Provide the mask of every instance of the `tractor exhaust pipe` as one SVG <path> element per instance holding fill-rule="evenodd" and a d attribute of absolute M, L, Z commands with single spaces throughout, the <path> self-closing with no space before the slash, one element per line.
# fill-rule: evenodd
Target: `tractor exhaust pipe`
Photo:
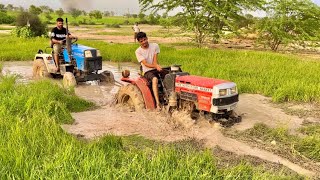
<path fill-rule="evenodd" d="M 67 17 L 66 20 L 66 46 L 68 54 L 69 59 L 71 62 L 71 40 L 69 36 L 68 21 Z"/>

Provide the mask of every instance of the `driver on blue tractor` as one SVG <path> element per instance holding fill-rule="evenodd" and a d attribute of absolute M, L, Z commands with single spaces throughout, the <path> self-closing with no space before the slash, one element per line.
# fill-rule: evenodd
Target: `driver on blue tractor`
<path fill-rule="evenodd" d="M 62 53 L 62 48 L 66 43 L 67 29 L 63 27 L 63 22 L 65 21 L 61 18 L 57 18 L 56 23 L 56 27 L 55 27 L 52 29 L 50 37 L 51 37 L 51 46 L 53 49 L 54 58 L 56 65 L 57 69 L 56 69 L 58 73 L 60 71 L 59 60 L 59 54 Z M 74 39 L 78 37 L 75 36 L 72 36 L 69 31 L 68 34 L 70 39 Z"/>
<path fill-rule="evenodd" d="M 160 53 L 160 49 L 158 44 L 154 43 L 149 43 L 148 40 L 146 33 L 140 31 L 137 35 L 137 41 L 139 42 L 140 46 L 135 52 L 137 60 L 138 60 L 142 67 L 142 73 L 145 78 L 150 82 L 152 83 L 152 89 L 156 103 L 156 109 L 161 111 L 161 107 L 159 99 L 158 79 L 159 75 L 163 73 L 162 68 L 158 63 L 158 54 Z"/>

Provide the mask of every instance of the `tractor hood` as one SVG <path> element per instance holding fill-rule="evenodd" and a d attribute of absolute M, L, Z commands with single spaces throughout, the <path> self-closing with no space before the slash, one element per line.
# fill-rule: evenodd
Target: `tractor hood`
<path fill-rule="evenodd" d="M 73 44 L 72 47 L 72 48 L 73 53 L 81 53 L 83 56 L 84 51 L 87 50 L 97 50 L 94 48 L 82 45 L 77 44 Z"/>
<path fill-rule="evenodd" d="M 91 72 L 97 70 L 101 70 L 102 66 L 102 58 L 99 50 L 98 50 L 94 48 L 82 45 L 76 44 L 72 44 L 71 48 L 72 54 L 72 56 L 75 60 L 76 65 L 77 69 L 84 71 L 88 71 Z M 71 61 L 66 48 L 65 50 L 64 48 L 64 54 L 63 52 L 64 58 L 64 60 L 69 63 L 71 63 Z"/>
<path fill-rule="evenodd" d="M 221 84 L 231 82 L 229 81 L 223 80 L 210 78 L 197 76 L 189 75 L 185 75 L 187 76 L 180 76 L 176 77 L 176 83 L 190 84 L 190 85 L 207 88 L 212 89 L 213 87 L 218 85 Z"/>

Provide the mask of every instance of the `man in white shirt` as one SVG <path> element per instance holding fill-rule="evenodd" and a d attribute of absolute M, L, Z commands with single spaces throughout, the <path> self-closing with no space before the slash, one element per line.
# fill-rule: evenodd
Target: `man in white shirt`
<path fill-rule="evenodd" d="M 137 36 L 137 35 L 140 31 L 140 27 L 139 29 L 138 24 L 137 21 L 132 28 L 134 31 L 134 42 L 136 42 Z"/>
<path fill-rule="evenodd" d="M 156 102 L 156 106 L 157 110 L 161 110 L 160 101 L 159 103 L 158 82 L 158 77 L 161 70 L 162 72 L 162 68 L 158 63 L 158 54 L 160 53 L 160 49 L 158 44 L 154 43 L 149 43 L 145 32 L 140 32 L 138 33 L 137 34 L 137 39 L 140 45 L 140 46 L 135 52 L 137 59 L 141 65 L 144 77 L 150 82 L 152 82 L 152 88 L 153 92 Z"/>

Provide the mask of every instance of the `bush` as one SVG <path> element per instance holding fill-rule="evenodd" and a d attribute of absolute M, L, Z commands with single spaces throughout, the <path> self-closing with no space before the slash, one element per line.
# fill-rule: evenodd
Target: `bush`
<path fill-rule="evenodd" d="M 141 21 L 140 19 L 138 23 L 141 24 L 149 24 L 148 20 L 144 19 L 141 19 Z"/>
<path fill-rule="evenodd" d="M 96 23 L 95 22 L 90 20 L 90 22 L 89 20 L 87 24 L 90 25 L 96 25 Z"/>
<path fill-rule="evenodd" d="M 71 22 L 70 25 L 75 26 L 80 26 L 78 25 L 82 23 L 78 22 L 80 23 L 75 22 Z"/>
<path fill-rule="evenodd" d="M 26 27 L 24 26 L 30 25 L 30 30 L 31 30 L 33 34 L 31 35 L 35 36 L 39 36 L 46 35 L 47 33 L 47 28 L 46 24 L 41 22 L 40 18 L 36 15 L 32 14 L 28 12 L 21 12 L 17 17 L 16 22 L 16 26 L 21 28 L 22 27 Z"/>
<path fill-rule="evenodd" d="M 8 15 L 4 12 L 0 12 L 0 24 L 10 24 L 14 23 L 15 19 L 14 17 Z"/>
<path fill-rule="evenodd" d="M 35 36 L 30 27 L 26 26 L 22 27 L 18 27 L 14 28 L 11 32 L 11 35 L 18 37 L 25 38 L 30 38 Z"/>
<path fill-rule="evenodd" d="M 122 23 L 125 25 L 126 25 L 130 24 L 129 20 L 126 20 Z"/>
<path fill-rule="evenodd" d="M 109 28 L 121 28 L 121 26 L 120 25 L 115 23 L 116 24 L 106 24 L 106 27 Z"/>

